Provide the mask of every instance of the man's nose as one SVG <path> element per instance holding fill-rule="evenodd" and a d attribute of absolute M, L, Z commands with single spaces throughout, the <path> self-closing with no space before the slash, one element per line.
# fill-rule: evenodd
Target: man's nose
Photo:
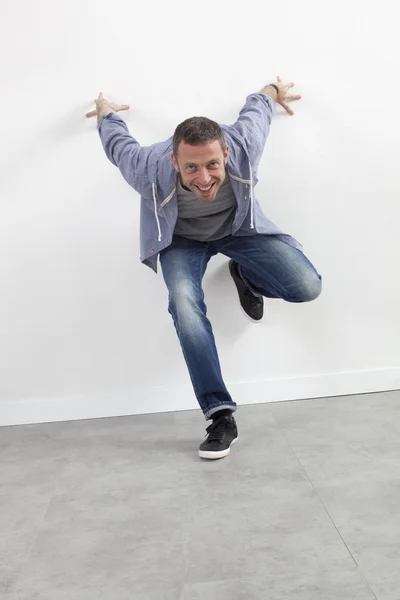
<path fill-rule="evenodd" d="M 198 173 L 198 177 L 199 183 L 201 183 L 202 185 L 206 185 L 211 182 L 209 181 L 211 180 L 210 175 L 206 167 L 202 169 L 199 169 Z"/>

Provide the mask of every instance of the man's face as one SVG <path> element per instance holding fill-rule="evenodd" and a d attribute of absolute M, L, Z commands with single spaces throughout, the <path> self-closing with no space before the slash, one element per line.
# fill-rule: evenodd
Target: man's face
<path fill-rule="evenodd" d="M 173 165 L 180 175 L 180 179 L 183 186 L 195 193 L 197 199 L 201 202 L 212 202 L 225 179 L 226 174 L 225 167 L 228 156 L 228 146 L 223 153 L 219 140 L 208 143 L 199 145 L 191 145 L 181 142 L 178 148 L 178 152 L 176 157 L 171 153 Z"/>

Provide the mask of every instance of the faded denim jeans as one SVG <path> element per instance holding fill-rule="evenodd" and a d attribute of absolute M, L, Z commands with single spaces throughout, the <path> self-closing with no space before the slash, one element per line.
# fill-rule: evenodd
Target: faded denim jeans
<path fill-rule="evenodd" d="M 224 383 L 211 324 L 206 315 L 207 310 L 202 287 L 202 281 L 209 259 L 218 253 L 222 253 L 241 265 L 241 272 L 254 292 L 269 298 L 279 298 L 289 302 L 306 302 L 316 299 L 321 291 L 321 277 L 309 261 L 301 251 L 287 244 L 274 235 L 257 234 L 249 236 L 228 236 L 220 240 L 209 242 L 198 242 L 177 236 L 173 237 L 172 244 L 161 252 L 160 257 L 163 276 L 169 291 L 169 311 L 172 316 L 198 402 L 207 420 L 218 410 L 225 409 L 236 410 L 236 404 L 232 399 Z"/>

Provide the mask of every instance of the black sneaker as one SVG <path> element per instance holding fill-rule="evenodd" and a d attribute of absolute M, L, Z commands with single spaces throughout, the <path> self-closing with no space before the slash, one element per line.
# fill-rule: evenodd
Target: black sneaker
<path fill-rule="evenodd" d="M 200 445 L 199 452 L 199 457 L 206 459 L 218 459 L 227 456 L 230 452 L 230 446 L 236 442 L 238 438 L 238 432 L 235 420 L 233 416 L 225 416 L 215 419 L 210 426 L 206 430 L 208 434 L 207 439 Z"/>
<path fill-rule="evenodd" d="M 229 262 L 229 267 L 230 273 L 235 283 L 239 296 L 241 306 L 248 316 L 254 321 L 258 321 L 262 319 L 264 311 L 264 304 L 262 296 L 256 296 L 247 285 L 239 273 L 238 269 L 239 265 L 235 261 L 231 260 Z"/>

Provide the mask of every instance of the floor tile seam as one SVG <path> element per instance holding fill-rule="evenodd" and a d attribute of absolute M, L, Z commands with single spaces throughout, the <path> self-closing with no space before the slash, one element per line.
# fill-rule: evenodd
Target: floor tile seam
<path fill-rule="evenodd" d="M 227 580 L 229 583 L 236 582 L 247 582 L 260 581 L 258 580 L 264 581 L 267 577 L 256 575 L 246 574 L 239 577 L 229 577 L 229 581 L 226 578 L 222 579 L 210 579 L 194 580 L 190 581 L 186 580 L 184 582 L 184 586 L 187 587 L 200 584 L 216 584 L 225 583 Z"/>
<path fill-rule="evenodd" d="M 355 565 L 358 573 L 359 573 L 366 584 L 372 595 L 375 600 L 378 600 L 375 594 L 367 577 L 364 572 L 363 568 L 360 566 L 355 557 L 350 549 L 348 544 L 334 521 L 327 508 L 323 502 L 317 491 L 316 490 L 316 495 L 326 513 L 333 525 L 338 535 Z"/>
<path fill-rule="evenodd" d="M 278 421 L 276 421 L 278 426 L 282 433 L 291 451 L 299 465 L 315 495 L 318 499 L 320 503 L 330 520 L 347 550 L 350 555 L 355 563 L 357 564 L 355 560 L 340 533 L 328 510 L 317 491 L 311 479 L 300 458 L 291 444 L 288 438 L 284 429 L 280 427 Z"/>
<path fill-rule="evenodd" d="M 362 577 L 369 589 L 375 600 L 378 600 L 371 586 L 371 585 L 363 571 L 357 562 L 346 541 L 339 530 L 330 513 L 314 485 L 307 471 L 303 465 L 300 459 L 295 450 L 290 443 L 288 439 L 284 429 L 280 426 L 274 415 L 273 416 L 277 423 L 277 425 L 281 431 L 298 463 L 305 475 L 309 483 L 320 503 L 323 509 L 326 513 L 328 517 L 336 531 L 338 536 L 345 547 L 349 555 L 353 561 L 358 571 Z"/>
<path fill-rule="evenodd" d="M 262 582 L 269 581 L 267 576 L 257 575 L 249 573 L 239 577 L 229 577 L 229 583 L 236 582 L 247 582 L 251 583 L 256 582 Z M 184 586 L 189 588 L 194 585 L 209 584 L 218 584 L 225 583 L 228 579 L 207 579 L 197 580 L 198 579 L 190 581 L 186 580 L 184 582 Z M 379 600 L 375 593 L 371 588 L 368 581 L 365 582 L 370 590 L 374 600 Z M 287 578 L 283 574 L 278 577 L 283 580 Z M 360 572 L 359 567 L 356 567 L 355 571 Z M 364 576 L 362 580 L 365 580 Z"/>

